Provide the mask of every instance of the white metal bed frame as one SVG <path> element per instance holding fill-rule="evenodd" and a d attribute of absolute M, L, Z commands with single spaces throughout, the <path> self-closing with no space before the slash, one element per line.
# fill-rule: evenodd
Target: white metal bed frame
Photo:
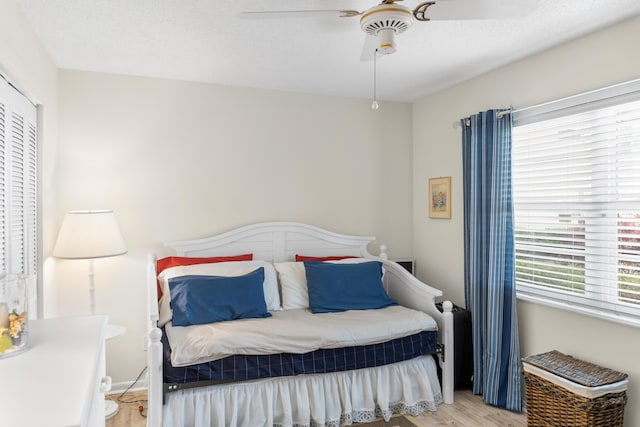
<path fill-rule="evenodd" d="M 380 255 L 377 257 L 368 252 L 367 246 L 375 237 L 345 235 L 332 232 L 310 225 L 292 222 L 267 222 L 247 225 L 225 233 L 197 240 L 171 242 L 164 245 L 175 250 L 178 256 L 207 257 L 253 253 L 253 259 L 274 262 L 293 261 L 296 254 L 318 256 L 341 255 L 349 255 L 380 260 L 384 266 L 384 286 L 389 296 L 401 305 L 428 313 L 435 319 L 439 329 L 440 342 L 446 350 L 438 355 L 442 369 L 442 393 L 444 403 L 453 403 L 453 368 L 454 352 L 452 303 L 444 301 L 442 314 L 435 305 L 435 298 L 443 296 L 441 291 L 425 284 L 409 273 L 400 265 L 387 259 L 386 246 L 380 245 Z M 157 327 L 158 313 L 157 288 L 156 284 L 155 255 L 149 255 L 147 276 L 149 333 L 148 338 L 148 411 L 147 426 L 153 427 L 162 426 L 163 404 L 163 384 L 161 330 Z"/>

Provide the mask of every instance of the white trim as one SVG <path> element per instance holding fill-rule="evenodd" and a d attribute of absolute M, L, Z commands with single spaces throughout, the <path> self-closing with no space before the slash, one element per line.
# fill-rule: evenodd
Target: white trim
<path fill-rule="evenodd" d="M 36 157 L 37 161 L 36 168 L 36 229 L 36 240 L 37 250 L 36 259 L 37 279 L 36 288 L 37 318 L 40 319 L 44 318 L 44 292 L 43 288 L 44 268 L 43 218 L 43 177 L 44 142 L 42 129 L 44 129 L 44 106 L 41 104 L 37 104 L 37 126 Z"/>

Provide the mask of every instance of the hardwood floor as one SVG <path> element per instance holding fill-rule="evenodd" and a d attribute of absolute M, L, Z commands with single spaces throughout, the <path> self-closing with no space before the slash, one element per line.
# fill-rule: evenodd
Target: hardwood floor
<path fill-rule="evenodd" d="M 136 391 L 126 393 L 119 399 L 120 393 L 112 395 L 108 395 L 107 399 L 115 400 L 119 406 L 119 410 L 114 417 L 106 421 L 106 427 L 146 427 L 146 419 L 142 414 L 146 415 L 147 403 L 146 401 L 147 395 L 146 391 Z M 139 408 L 140 404 L 144 407 L 141 415 Z"/>
<path fill-rule="evenodd" d="M 527 427 L 527 422 L 526 415 L 509 411 L 488 405 L 484 403 L 481 396 L 473 395 L 470 390 L 460 390 L 455 392 L 454 400 L 454 404 L 450 405 L 441 404 L 438 408 L 436 412 L 426 412 L 416 417 L 406 416 L 420 427 L 458 426 L 471 427 Z"/>
<path fill-rule="evenodd" d="M 455 403 L 451 405 L 440 405 L 436 412 L 427 412 L 416 417 L 406 417 L 419 427 L 435 427 L 446 426 L 469 427 L 527 427 L 526 416 L 497 408 L 484 404 L 481 397 L 473 395 L 469 390 L 455 391 Z M 128 392 L 120 399 L 127 403 L 119 402 L 119 410 L 116 416 L 106 422 L 106 427 L 146 427 L 146 418 L 142 416 L 138 409 L 141 404 L 144 408 L 143 414 L 146 414 L 146 401 L 138 402 L 146 399 L 146 391 Z M 106 396 L 111 399 L 116 400 L 119 394 Z"/>

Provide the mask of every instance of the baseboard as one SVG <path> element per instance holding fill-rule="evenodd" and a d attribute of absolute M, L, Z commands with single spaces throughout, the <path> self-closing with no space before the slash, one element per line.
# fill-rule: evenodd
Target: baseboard
<path fill-rule="evenodd" d="M 128 382 L 113 383 L 111 389 L 107 394 L 120 394 L 126 391 L 146 391 L 147 388 L 144 382 L 138 381 L 136 385 L 133 381 L 126 381 Z M 127 390 L 130 386 L 131 388 Z"/>

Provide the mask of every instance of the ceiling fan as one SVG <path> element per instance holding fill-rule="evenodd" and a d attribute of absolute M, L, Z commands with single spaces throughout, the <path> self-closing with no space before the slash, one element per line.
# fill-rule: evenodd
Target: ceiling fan
<path fill-rule="evenodd" d="M 360 60 L 372 60 L 376 54 L 390 54 L 396 51 L 395 36 L 408 30 L 414 21 L 425 22 L 435 20 L 454 20 L 499 19 L 523 15 L 533 10 L 537 6 L 538 0 L 438 0 L 422 2 L 411 8 L 396 3 L 404 0 L 383 0 L 380 4 L 363 11 L 344 9 L 247 11 L 240 13 L 240 17 L 247 18 L 273 18 L 300 17 L 318 15 L 333 15 L 340 18 L 360 17 L 360 26 L 367 36 Z"/>

